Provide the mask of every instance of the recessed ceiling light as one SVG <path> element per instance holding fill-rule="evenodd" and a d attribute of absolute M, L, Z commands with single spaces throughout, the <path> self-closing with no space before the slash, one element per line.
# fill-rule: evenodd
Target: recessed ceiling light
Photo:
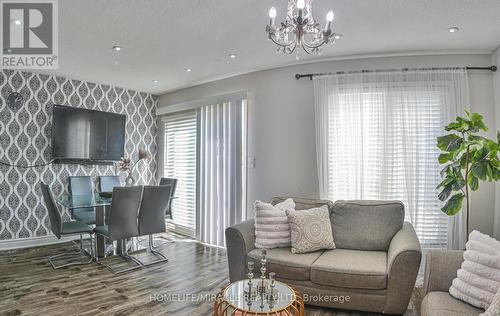
<path fill-rule="evenodd" d="M 343 37 L 343 35 L 341 34 L 335 34 L 334 37 L 335 39 L 339 39 Z"/>
<path fill-rule="evenodd" d="M 21 21 L 16 19 L 17 20 L 13 20 L 13 22 L 14 24 L 20 26 L 18 25 L 22 25 L 22 22 Z"/>
<path fill-rule="evenodd" d="M 451 27 L 447 30 L 451 33 L 455 33 L 459 31 L 459 28 L 454 26 L 455 27 Z"/>
<path fill-rule="evenodd" d="M 186 72 L 190 72 L 193 70 L 190 68 L 186 68 L 185 70 Z"/>
<path fill-rule="evenodd" d="M 235 54 L 230 54 L 227 56 L 231 59 L 236 59 L 237 57 L 237 55 Z"/>
<path fill-rule="evenodd" d="M 121 51 L 122 48 L 119 46 L 114 46 L 111 48 L 115 51 Z"/>
<path fill-rule="evenodd" d="M 159 80 L 153 79 L 155 80 L 152 80 L 153 83 L 159 83 Z"/>

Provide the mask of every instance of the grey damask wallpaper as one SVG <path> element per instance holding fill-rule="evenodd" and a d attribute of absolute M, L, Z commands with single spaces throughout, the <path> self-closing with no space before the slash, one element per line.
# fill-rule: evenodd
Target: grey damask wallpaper
<path fill-rule="evenodd" d="M 156 163 L 155 159 L 157 148 L 156 141 L 157 129 L 155 115 L 158 100 L 157 96 L 121 88 L 65 78 L 56 76 L 17 71 L 1 70 L 0 75 L 0 160 L 11 164 L 22 165 L 39 165 L 51 161 L 51 150 L 50 146 L 52 107 L 55 104 L 119 113 L 127 115 L 125 154 L 136 160 L 138 147 L 146 148 L 151 158 L 141 162 L 136 168 L 135 177 L 138 183 L 151 183 L 156 177 Z M 114 174 L 114 166 L 93 166 L 53 164 L 49 166 L 25 169 L 0 165 L 0 240 L 26 238 L 51 234 L 49 220 L 43 202 L 39 186 L 40 180 L 50 184 L 55 196 L 67 190 L 67 179 L 69 175 L 90 175 L 94 177 Z M 13 90 L 23 94 L 25 101 L 21 109 L 13 110 L 6 105 L 6 99 Z"/>

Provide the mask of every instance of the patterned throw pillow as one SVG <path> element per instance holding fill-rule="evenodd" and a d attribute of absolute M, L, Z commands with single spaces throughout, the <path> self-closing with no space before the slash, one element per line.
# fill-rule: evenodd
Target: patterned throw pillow
<path fill-rule="evenodd" d="M 327 206 L 321 206 L 323 207 L 308 209 L 310 210 L 292 211 L 288 210 L 286 211 L 291 230 L 291 252 L 295 254 L 313 252 L 322 249 L 335 249 L 332 230 L 329 213 Z"/>
<path fill-rule="evenodd" d="M 500 289 L 499 289 L 494 297 L 492 302 L 489 307 L 485 312 L 485 313 L 480 314 L 479 316 L 500 316 Z"/>
<path fill-rule="evenodd" d="M 263 249 L 269 249 L 283 247 L 290 247 L 290 226 L 288 223 L 288 219 L 285 210 L 295 210 L 295 205 L 294 200 L 290 198 L 275 205 L 274 205 L 256 200 L 254 205 L 255 209 L 255 248 Z"/>

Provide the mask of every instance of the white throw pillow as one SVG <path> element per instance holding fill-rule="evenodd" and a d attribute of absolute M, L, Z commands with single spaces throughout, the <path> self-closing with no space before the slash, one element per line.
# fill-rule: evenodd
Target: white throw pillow
<path fill-rule="evenodd" d="M 258 200 L 254 202 L 255 216 L 255 247 L 261 249 L 268 249 L 282 247 L 290 247 L 290 227 L 287 216 L 285 212 L 287 210 L 295 210 L 295 202 L 290 198 L 273 206 L 272 204 L 263 202 Z"/>
<path fill-rule="evenodd" d="M 288 220 L 290 224 L 291 232 L 291 252 L 296 254 L 312 252 L 323 249 L 335 249 L 329 211 L 327 206 L 321 206 L 321 207 L 298 211 L 286 211 L 288 216 Z"/>
<path fill-rule="evenodd" d="M 496 294 L 492 302 L 489 307 L 485 312 L 485 313 L 480 314 L 479 316 L 500 316 L 500 289 L 499 289 Z"/>
<path fill-rule="evenodd" d="M 487 309 L 497 297 L 500 286 L 500 242 L 489 236 L 481 233 L 477 231 L 473 231 L 469 236 L 469 240 L 466 245 L 466 249 L 463 256 L 464 260 L 461 267 L 457 272 L 457 277 L 453 280 L 452 285 L 449 290 L 450 295 L 456 298 L 479 308 Z"/>

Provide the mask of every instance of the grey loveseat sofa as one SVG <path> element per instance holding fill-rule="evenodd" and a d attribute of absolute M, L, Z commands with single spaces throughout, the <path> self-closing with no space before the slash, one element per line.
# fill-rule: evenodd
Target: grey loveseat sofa
<path fill-rule="evenodd" d="M 267 271 L 276 273 L 276 278 L 298 289 L 304 296 L 306 304 L 352 310 L 379 312 L 389 314 L 402 314 L 406 311 L 414 286 L 421 260 L 421 251 L 419 241 L 411 224 L 404 221 L 404 205 L 397 201 L 337 201 L 334 205 L 331 201 L 294 198 L 297 210 L 327 205 L 330 211 L 334 239 L 337 249 L 303 254 L 292 254 L 289 248 L 268 249 L 267 263 Z M 254 249 L 254 220 L 249 220 L 226 229 L 226 238 L 230 278 L 231 282 L 246 278 L 246 265 L 249 260 L 254 260 L 257 272 L 260 268 L 260 249 Z M 277 204 L 287 198 L 274 198 L 272 203 Z"/>
<path fill-rule="evenodd" d="M 426 263 L 424 279 L 424 293 L 426 294 L 421 305 L 421 316 L 477 316 L 485 311 L 477 308 L 476 308 L 451 296 L 448 292 L 453 280 L 457 275 L 457 271 L 460 267 L 463 261 L 463 251 L 441 250 L 431 250 L 426 256 Z"/>

